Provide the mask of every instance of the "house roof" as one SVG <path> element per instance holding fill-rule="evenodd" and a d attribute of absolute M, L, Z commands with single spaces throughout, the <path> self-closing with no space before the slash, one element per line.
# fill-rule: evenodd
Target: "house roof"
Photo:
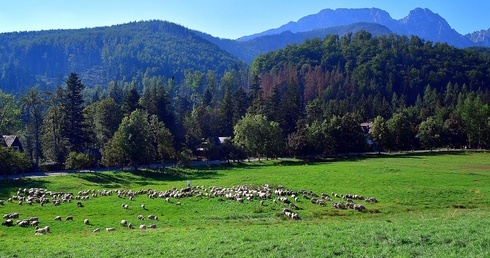
<path fill-rule="evenodd" d="M 17 138 L 17 136 L 13 135 L 4 135 L 2 136 L 4 141 L 6 145 L 6 146 L 11 147 L 14 142 Z"/>

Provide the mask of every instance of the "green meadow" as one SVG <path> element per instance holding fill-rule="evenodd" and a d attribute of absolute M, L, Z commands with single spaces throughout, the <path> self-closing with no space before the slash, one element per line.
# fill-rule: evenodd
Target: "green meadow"
<path fill-rule="evenodd" d="M 50 226 L 50 233 L 35 236 L 33 227 L 0 226 L 0 257 L 334 257 L 490 257 L 490 154 L 485 152 L 436 152 L 431 153 L 414 153 L 332 159 L 320 162 L 293 160 L 280 160 L 226 164 L 185 169 L 170 168 L 163 171 L 123 171 L 72 174 L 38 178 L 29 178 L 0 182 L 0 199 L 5 200 L 16 194 L 18 189 L 44 188 L 54 192 L 68 192 L 114 190 L 147 190 L 164 191 L 174 188 L 185 188 L 189 179 L 192 186 L 217 187 L 227 188 L 246 185 L 252 188 L 266 184 L 296 191 L 305 190 L 319 194 L 355 194 L 376 198 L 379 203 L 367 203 L 361 200 L 353 200 L 367 207 L 364 212 L 347 209 L 335 209 L 328 201 L 326 206 L 315 205 L 301 194 L 296 202 L 290 198 L 298 207 L 299 220 L 292 220 L 281 214 L 285 204 L 273 202 L 275 195 L 261 203 L 258 197 L 242 203 L 222 197 L 204 197 L 171 198 L 168 202 L 161 198 L 150 199 L 144 193 L 131 200 L 126 196 L 100 196 L 82 200 L 83 207 L 77 207 L 76 200 L 56 206 L 51 203 L 46 204 L 20 205 L 15 201 L 0 205 L 0 214 L 18 212 L 21 219 L 39 217 L 40 227 Z M 129 229 L 118 224 L 124 219 L 136 226 L 156 223 L 156 229 Z M 159 220 L 138 220 L 137 215 L 158 215 Z M 74 221 L 65 221 L 65 216 L 74 216 Z M 107 227 L 115 227 L 115 232 L 105 232 Z M 63 220 L 55 221 L 54 216 L 61 216 Z M 89 226 L 83 223 L 83 219 L 89 219 Z M 101 232 L 93 233 L 94 228 L 100 228 Z M 333 201 L 345 201 L 333 196 Z M 123 209 L 121 204 L 127 204 L 129 209 Z M 143 203 L 147 209 L 139 208 Z"/>

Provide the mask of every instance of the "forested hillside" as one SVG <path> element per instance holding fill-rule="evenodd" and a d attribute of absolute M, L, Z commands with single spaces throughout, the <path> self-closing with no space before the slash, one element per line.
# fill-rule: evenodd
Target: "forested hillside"
<path fill-rule="evenodd" d="M 143 77 L 162 76 L 182 81 L 186 71 L 200 71 L 205 73 L 209 70 L 221 75 L 227 70 L 242 67 L 243 63 L 239 60 L 215 45 L 205 40 L 192 31 L 181 26 L 169 22 L 159 21 L 145 21 L 107 27 L 73 30 L 62 30 L 4 33 L 0 34 L 0 62 L 1 66 L 0 87 L 3 91 L 12 93 L 23 92 L 35 85 L 39 85 L 42 89 L 51 90 L 62 83 L 69 72 L 77 72 L 87 85 L 91 87 L 98 85 L 106 86 L 109 81 L 140 81 Z"/>
<path fill-rule="evenodd" d="M 252 73 L 262 77 L 262 87 L 265 92 L 270 92 L 272 87 L 279 83 L 269 80 L 275 77 L 286 80 L 290 77 L 298 77 L 299 83 L 303 89 L 305 102 L 309 101 L 317 97 L 340 100 L 349 98 L 358 99 L 372 95 L 378 95 L 390 101 L 394 93 L 403 98 L 407 105 L 414 105 L 418 95 L 423 94 L 425 87 L 429 86 L 442 94 L 449 83 L 465 87 L 467 91 L 473 91 L 480 90 L 488 93 L 490 86 L 490 76 L 488 68 L 490 64 L 490 55 L 476 49 L 462 50 L 445 44 L 426 42 L 417 37 L 394 36 L 394 35 L 374 37 L 369 33 L 364 31 L 343 36 L 330 35 L 323 39 L 314 39 L 297 46 L 289 46 L 281 50 L 262 55 L 255 59 L 252 65 Z M 284 74 L 288 69 L 292 69 L 293 74 Z"/>

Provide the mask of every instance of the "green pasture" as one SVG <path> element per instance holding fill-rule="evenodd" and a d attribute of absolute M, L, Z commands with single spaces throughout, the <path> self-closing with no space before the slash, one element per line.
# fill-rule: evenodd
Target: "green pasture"
<path fill-rule="evenodd" d="M 16 201 L 0 205 L 0 214 L 18 212 L 21 219 L 38 216 L 42 226 L 49 225 L 52 232 L 41 236 L 34 236 L 34 228 L 8 227 L 0 226 L 0 257 L 234 257 L 366 257 L 486 257 L 490 256 L 490 153 L 449 152 L 445 153 L 415 153 L 333 159 L 321 162 L 290 160 L 280 160 L 211 166 L 203 166 L 191 169 L 167 169 L 163 171 L 76 173 L 60 176 L 20 179 L 0 183 L 0 199 L 5 200 L 16 193 L 18 189 L 37 187 L 59 192 L 77 192 L 81 190 L 126 189 L 136 190 L 145 189 L 163 191 L 173 188 L 184 188 L 190 179 L 192 186 L 206 186 L 231 187 L 240 185 L 257 186 L 267 184 L 297 191 L 302 189 L 318 193 L 358 194 L 377 198 L 378 203 L 357 202 L 366 205 L 367 212 L 334 209 L 329 203 L 324 207 L 314 204 L 301 196 L 296 203 L 301 220 L 293 221 L 281 215 L 282 205 L 267 199 L 262 207 L 257 199 L 241 203 L 221 198 L 194 197 L 165 201 L 161 198 L 151 199 L 144 195 L 137 196 L 133 201 L 115 196 L 102 196 L 82 201 L 85 207 L 77 207 L 76 202 L 53 205 L 18 205 Z M 157 228 L 149 230 L 127 229 L 118 224 L 124 218 L 135 225 L 156 223 Z M 136 217 L 140 214 L 146 216 L 151 214 L 159 217 L 158 221 L 139 221 Z M 53 221 L 54 216 L 70 216 L 74 216 L 74 221 Z M 105 232 L 105 227 L 116 227 L 116 232 Z M 121 204 L 128 204 L 130 209 L 122 209 Z M 90 219 L 90 225 L 83 224 L 84 219 Z M 94 228 L 100 228 L 102 232 L 92 233 Z M 147 210 L 140 209 L 140 204 L 145 204 Z"/>

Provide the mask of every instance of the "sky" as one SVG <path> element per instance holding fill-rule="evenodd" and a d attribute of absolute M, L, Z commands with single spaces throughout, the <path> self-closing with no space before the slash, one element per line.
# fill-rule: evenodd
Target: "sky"
<path fill-rule="evenodd" d="M 0 32 L 31 31 L 58 29 L 69 29 L 88 28 L 121 24 L 136 21 L 159 19 L 173 22 L 189 28 L 207 33 L 217 37 L 234 39 L 278 27 L 291 21 L 295 21 L 310 14 L 315 14 L 324 9 L 351 8 L 370 8 L 375 7 L 385 10 L 395 19 L 400 19 L 408 15 L 410 11 L 418 7 L 427 8 L 445 18 L 452 28 L 462 34 L 470 33 L 482 29 L 486 30 L 490 28 L 490 0 L 469 0 L 465 1 L 457 0 L 0 0 Z"/>

